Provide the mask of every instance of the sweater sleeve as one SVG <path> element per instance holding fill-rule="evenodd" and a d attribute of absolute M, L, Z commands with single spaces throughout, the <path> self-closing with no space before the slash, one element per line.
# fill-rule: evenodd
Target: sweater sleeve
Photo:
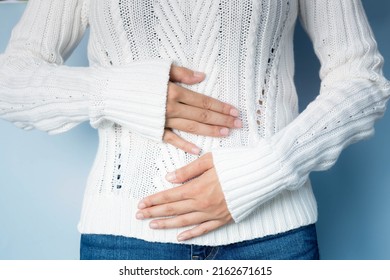
<path fill-rule="evenodd" d="M 107 127 L 117 123 L 147 138 L 161 142 L 165 123 L 166 96 L 170 69 L 172 61 L 168 59 L 153 59 L 131 63 L 126 65 L 105 67 L 100 66 L 82 67 L 70 67 L 62 65 L 80 41 L 88 25 L 89 0 L 30 0 L 20 21 L 14 28 L 5 53 L 0 54 L 0 117 L 13 123 L 20 128 L 29 129 L 35 128 L 53 134 L 62 133 L 85 121 L 89 121 L 93 128 Z"/>
<path fill-rule="evenodd" d="M 379 52 L 362 6 L 361 1 L 325 0 L 300 0 L 300 15 L 302 24 L 312 40 L 317 55 L 321 63 L 320 75 L 321 85 L 320 93 L 296 119 L 271 137 L 261 139 L 255 146 L 247 147 L 218 149 L 212 152 L 214 164 L 230 211 L 235 222 L 239 222 L 250 214 L 256 207 L 277 195 L 282 191 L 297 189 L 305 183 L 311 171 L 326 170 L 334 164 L 342 150 L 350 144 L 374 134 L 374 122 L 383 115 L 390 92 L 389 82 L 382 76 L 383 59 Z"/>

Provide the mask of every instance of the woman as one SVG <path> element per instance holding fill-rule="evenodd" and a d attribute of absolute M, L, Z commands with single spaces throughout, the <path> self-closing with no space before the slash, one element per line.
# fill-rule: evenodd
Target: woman
<path fill-rule="evenodd" d="M 25 14 L 13 33 L 7 50 L 0 58 L 0 116 L 26 129 L 35 128 L 53 133 L 61 133 L 88 119 L 99 132 L 99 149 L 88 180 L 79 227 L 81 234 L 81 258 L 140 259 L 256 259 L 261 258 L 284 259 L 317 259 L 318 252 L 314 223 L 317 219 L 317 208 L 308 176 L 311 171 L 326 169 L 333 165 L 342 149 L 351 143 L 372 135 L 374 121 L 382 116 L 389 96 L 389 83 L 382 75 L 383 60 L 378 51 L 360 1 L 311 1 L 307 0 L 247 1 L 100 1 L 84 0 L 58 1 L 30 0 Z M 293 61 L 292 38 L 294 26 L 298 15 L 311 38 L 321 63 L 321 93 L 299 116 L 293 78 Z M 90 29 L 89 56 L 90 68 L 73 68 L 62 65 L 89 25 Z M 192 76 L 192 70 L 205 72 L 205 76 Z"/>

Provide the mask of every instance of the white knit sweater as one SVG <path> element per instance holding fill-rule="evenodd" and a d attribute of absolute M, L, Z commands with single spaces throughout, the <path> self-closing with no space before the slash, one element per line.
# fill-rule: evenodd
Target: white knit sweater
<path fill-rule="evenodd" d="M 80 232 L 122 235 L 146 240 L 177 243 L 176 236 L 185 229 L 155 230 L 149 228 L 149 222 L 135 219 L 140 198 L 174 186 L 164 179 L 166 173 L 187 164 L 197 158 L 162 141 L 169 70 L 172 63 L 206 73 L 206 79 L 199 84 L 183 86 L 232 104 L 240 110 L 243 128 L 234 130 L 227 138 L 204 137 L 176 131 L 181 136 L 201 147 L 204 153 L 212 150 L 215 166 L 230 211 L 235 222 L 184 243 L 211 245 L 227 244 L 281 232 L 316 222 L 317 208 L 308 176 L 311 171 L 327 169 L 334 164 L 343 147 L 374 134 L 374 121 L 383 115 L 390 93 L 389 84 L 382 74 L 383 59 L 379 53 L 360 1 L 348 0 L 231 0 L 227 1 L 185 0 L 29 0 L 25 14 L 13 32 L 6 52 L 0 56 L 0 117 L 24 129 L 36 128 L 52 134 L 62 133 L 87 120 L 99 131 L 99 148 L 87 184 L 79 228 Z M 298 14 L 311 39 L 321 63 L 321 91 L 317 98 L 299 115 L 294 81 L 293 32 Z M 90 67 L 69 67 L 62 65 L 79 41 L 87 27 L 91 28 L 88 50 Z"/>

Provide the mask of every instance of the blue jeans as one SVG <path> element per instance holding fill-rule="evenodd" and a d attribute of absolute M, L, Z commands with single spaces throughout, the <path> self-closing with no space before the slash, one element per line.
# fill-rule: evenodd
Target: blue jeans
<path fill-rule="evenodd" d="M 319 254 L 315 224 L 313 224 L 295 229 L 282 233 L 231 244 L 219 246 L 203 246 L 182 244 L 150 242 L 134 238 L 110 235 L 90 234 L 82 234 L 80 245 L 80 260 L 96 259 L 125 260 L 204 260 L 208 259 L 217 260 L 255 260 L 266 259 L 270 260 L 283 259 L 288 260 L 297 259 L 306 260 L 319 259 Z"/>

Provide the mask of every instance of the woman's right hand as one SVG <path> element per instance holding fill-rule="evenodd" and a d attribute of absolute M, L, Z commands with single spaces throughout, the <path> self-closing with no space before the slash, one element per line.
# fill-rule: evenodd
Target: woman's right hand
<path fill-rule="evenodd" d="M 202 81 L 205 77 L 204 73 L 196 72 L 184 67 L 172 65 L 170 72 L 170 80 L 168 83 L 168 93 L 167 97 L 165 130 L 163 138 L 164 141 L 186 152 L 193 154 L 200 154 L 200 148 L 176 134 L 171 129 L 175 129 L 199 135 L 218 137 L 223 137 L 228 135 L 231 128 L 242 128 L 242 122 L 237 118 L 239 114 L 238 110 L 233 106 L 202 94 L 193 91 L 183 87 L 174 82 L 178 82 L 191 85 Z"/>

